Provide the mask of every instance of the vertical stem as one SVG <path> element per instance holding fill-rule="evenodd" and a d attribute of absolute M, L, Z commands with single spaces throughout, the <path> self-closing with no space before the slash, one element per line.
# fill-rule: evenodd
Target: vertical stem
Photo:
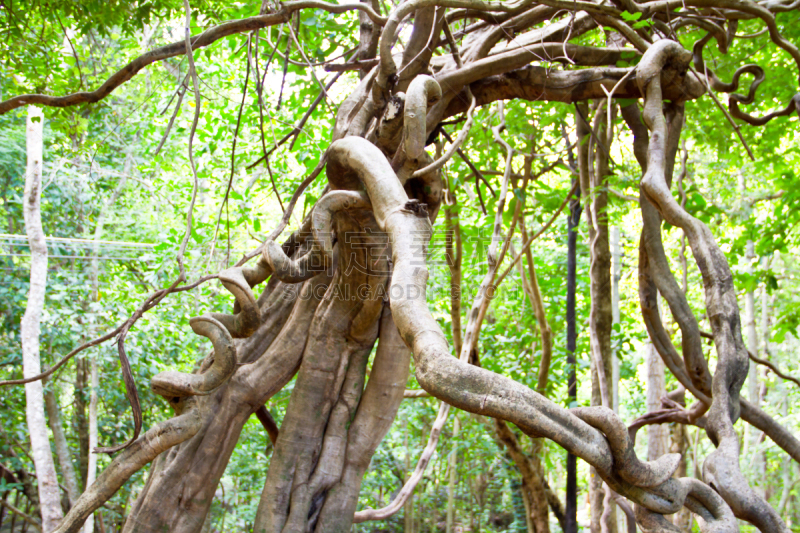
<path fill-rule="evenodd" d="M 745 435 L 742 456 L 747 458 L 748 452 L 752 453 L 752 464 L 755 475 L 750 479 L 754 489 L 761 497 L 764 497 L 764 489 L 762 485 L 762 479 L 759 475 L 759 464 L 762 459 L 757 451 L 759 435 L 748 423 L 745 427 Z M 755 304 L 755 296 L 752 288 L 746 291 L 744 297 L 744 324 L 746 336 L 747 348 L 752 354 L 758 354 L 758 340 L 756 327 Z M 749 362 L 747 381 L 748 400 L 757 407 L 760 403 L 758 379 L 758 368 L 753 362 Z M 745 261 L 745 272 L 750 275 L 754 273 L 753 264 L 756 258 L 754 250 L 754 243 L 749 238 L 746 244 Z M 744 203 L 747 190 L 747 185 L 744 173 L 739 171 L 739 191 L 741 196 L 740 200 Z"/>
<path fill-rule="evenodd" d="M 48 423 L 53 434 L 56 453 L 64 481 L 66 487 L 70 505 L 74 505 L 81 493 L 74 467 L 71 460 L 70 452 L 63 427 L 60 410 L 54 389 L 56 385 L 55 382 L 51 382 L 50 386 L 46 388 L 44 395 L 45 405 L 47 411 Z"/>
<path fill-rule="evenodd" d="M 619 282 L 621 278 L 621 263 L 620 232 L 619 227 L 615 226 L 610 228 L 610 237 L 612 269 L 611 278 L 612 324 L 620 324 L 620 311 Z M 619 360 L 615 351 L 612 355 L 612 408 L 617 414 L 619 411 Z"/>
<path fill-rule="evenodd" d="M 413 492 L 404 504 L 404 533 L 413 533 L 413 517 L 412 513 L 413 505 Z M 404 422 L 404 447 L 406 451 L 405 458 L 405 472 L 407 477 L 411 464 L 409 446 L 409 429 L 408 420 L 407 416 Z M 404 483 L 408 480 L 407 479 L 404 479 Z"/>
<path fill-rule="evenodd" d="M 458 444 L 458 435 L 460 428 L 459 418 L 456 416 L 454 420 L 453 430 L 452 449 L 449 459 L 449 471 L 448 494 L 447 508 L 446 529 L 446 533 L 452 533 L 455 519 L 455 494 L 457 479 L 457 472 L 458 460 L 457 456 Z"/>
<path fill-rule="evenodd" d="M 567 340 L 568 394 L 570 407 L 574 406 L 576 399 L 577 382 L 576 377 L 576 362 L 575 355 L 577 335 L 576 320 L 576 273 L 577 227 L 579 223 L 581 211 L 580 198 L 580 191 L 570 202 L 568 220 L 567 294 L 566 303 Z M 566 482 L 565 513 L 565 533 L 577 533 L 577 457 L 568 453 L 566 467 L 567 471 Z M 579 133 L 579 143 L 582 141 Z"/>
<path fill-rule="evenodd" d="M 661 398 L 666 395 L 665 374 L 665 369 L 663 361 L 652 343 L 646 343 L 645 348 L 645 360 L 647 371 L 647 412 L 661 410 Z M 664 424 L 652 424 L 647 427 L 648 461 L 654 461 L 669 451 L 669 433 L 668 426 Z"/>
<path fill-rule="evenodd" d="M 23 204 L 24 221 L 31 254 L 30 281 L 27 306 L 21 323 L 21 335 L 23 362 L 23 374 L 26 379 L 41 373 L 39 340 L 41 315 L 43 310 L 47 280 L 48 255 L 41 217 L 41 199 L 43 156 L 43 114 L 39 108 L 29 106 L 27 124 L 27 165 Z M 37 477 L 42 519 L 42 528 L 45 533 L 54 529 L 63 517 L 60 501 L 59 488 L 45 420 L 43 386 L 41 380 L 25 384 L 27 424 L 31 443 L 31 452 Z"/>
<path fill-rule="evenodd" d="M 76 374 L 74 388 L 74 400 L 75 410 L 73 416 L 76 432 L 78 436 L 79 446 L 79 466 L 80 480 L 86 489 L 86 483 L 88 468 L 89 445 L 88 430 L 88 423 L 86 417 L 87 406 L 86 397 L 86 393 L 88 382 L 87 362 L 86 358 L 78 358 L 76 361 Z"/>
<path fill-rule="evenodd" d="M 448 186 L 445 208 L 445 224 L 446 230 L 445 247 L 446 259 L 450 274 L 450 307 L 452 336 L 455 353 L 460 354 L 462 346 L 461 309 L 461 296 L 462 262 L 463 249 L 458 211 L 457 199 L 453 190 Z"/>
<path fill-rule="evenodd" d="M 98 447 L 98 435 L 97 412 L 99 381 L 98 365 L 96 357 L 90 361 L 91 388 L 89 410 L 89 451 L 87 477 L 86 485 L 87 489 L 94 483 L 97 473 L 97 454 L 94 450 Z M 83 529 L 83 533 L 94 533 L 94 515 L 90 515 L 85 524 Z"/>

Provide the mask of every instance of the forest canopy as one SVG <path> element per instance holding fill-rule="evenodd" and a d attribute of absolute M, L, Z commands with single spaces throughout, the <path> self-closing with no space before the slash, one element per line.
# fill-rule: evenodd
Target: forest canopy
<path fill-rule="evenodd" d="M 215 0 L 55 0 L 24 3 L 0 0 L 0 314 L 0 532 L 447 532 L 800 532 L 800 275 L 797 252 L 800 241 L 800 0 L 408 0 L 219 2 Z"/>

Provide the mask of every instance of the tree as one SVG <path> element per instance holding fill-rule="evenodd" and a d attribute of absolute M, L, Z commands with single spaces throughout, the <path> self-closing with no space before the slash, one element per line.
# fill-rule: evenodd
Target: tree
<path fill-rule="evenodd" d="M 25 378 L 38 376 L 41 370 L 39 347 L 40 321 L 44 303 L 44 297 L 47 281 L 47 252 L 41 221 L 41 199 L 43 158 L 43 117 L 40 109 L 31 106 L 28 115 L 27 138 L 28 161 L 23 209 L 26 229 L 32 254 L 30 291 L 25 313 L 22 319 L 21 336 Z M 37 483 L 42 512 L 43 531 L 48 532 L 54 530 L 63 517 L 60 501 L 57 479 L 44 416 L 44 395 L 41 381 L 33 380 L 25 385 L 27 423 L 30 431 L 31 451 L 36 469 Z"/>
<path fill-rule="evenodd" d="M 749 51 L 736 31 L 766 27 L 763 44 L 800 64 L 788 3 L 741 0 L 662 0 L 646 3 L 547 0 L 543 3 L 410 0 L 395 6 L 294 0 L 250 14 L 244 7 L 233 19 L 193 34 L 193 12 L 185 1 L 185 38 L 135 57 L 96 89 L 62 96 L 20 94 L 0 103 L 0 114 L 31 104 L 63 108 L 102 102 L 149 65 L 185 55 L 187 71 L 177 64 L 176 116 L 189 89 L 195 98 L 187 150 L 192 184 L 183 228 L 164 243 L 172 256 L 172 281 L 149 294 L 120 326 L 68 353 L 67 357 L 115 337 L 128 400 L 133 411 L 133 435 L 127 443 L 99 449 L 114 457 L 68 512 L 56 531 L 73 533 L 133 475 L 152 462 L 148 478 L 127 516 L 123 531 L 200 531 L 231 455 L 250 416 L 256 414 L 274 434 L 263 405 L 294 380 L 253 521 L 254 531 L 348 531 L 353 523 L 382 514 L 356 510 L 363 477 L 402 400 L 411 352 L 418 385 L 443 402 L 428 445 L 433 450 L 450 407 L 513 424 L 529 437 L 549 439 L 589 464 L 605 484 L 605 510 L 621 495 L 634 503 L 637 523 L 646 530 L 671 530 L 665 516 L 687 507 L 706 531 L 735 531 L 738 517 L 765 531 L 789 531 L 780 514 L 751 488 L 741 471 L 736 423 L 739 417 L 765 434 L 796 461 L 800 461 L 800 441 L 766 412 L 739 396 L 749 367 L 731 266 L 702 213 L 680 205 L 671 194 L 672 175 L 687 112 L 699 114 L 692 101 L 721 92 L 733 93 L 724 112 L 745 144 L 737 119 L 759 127 L 800 110 L 794 78 L 779 94 L 791 103 L 782 110 L 758 117 L 745 113 L 766 73 L 759 67 L 739 64 Z M 590 229 L 591 351 L 601 400 L 588 407 L 563 407 L 530 387 L 478 364 L 478 341 L 494 295 L 515 264 L 558 217 L 580 187 Z M 715 448 L 704 460 L 702 478 L 672 478 L 681 457 L 669 453 L 649 462 L 638 459 L 626 424 L 611 408 L 611 306 L 607 192 L 617 109 L 633 135 L 632 148 L 643 172 L 638 188 L 642 223 L 638 265 L 641 318 L 664 365 L 697 400 L 687 410 L 670 404 L 639 423 L 702 424 Z M 426 301 L 432 228 L 443 201 L 458 185 L 444 182 L 440 171 L 468 140 L 483 143 L 500 160 L 497 197 L 484 206 L 481 173 L 473 164 L 477 191 L 488 226 L 485 271 L 467 316 L 458 358 Z M 175 413 L 144 431 L 139 389 L 126 353 L 126 337 L 146 312 L 211 280 L 219 280 L 235 301 L 232 312 L 200 312 L 190 320 L 191 329 L 214 346 L 194 371 L 164 370 L 151 376 L 150 387 Z M 491 130 L 475 125 L 478 109 L 503 101 L 537 101 L 536 133 L 551 150 L 562 137 L 548 109 L 575 103 L 577 140 L 566 137 L 564 151 L 577 142 L 577 185 L 556 200 L 517 253 L 508 254 L 517 226 L 533 203 L 527 184 L 515 189 L 512 177 L 519 144 L 514 134 L 535 120 L 495 104 Z M 230 208 L 237 165 L 236 149 L 251 80 L 261 158 L 283 215 L 261 245 L 234 263 L 230 257 Z M 295 162 L 307 172 L 285 204 L 269 158 L 282 144 L 293 145 L 339 75 L 324 83 L 312 74 L 312 90 L 284 96 L 289 71 L 311 66 L 310 52 L 335 72 L 358 72 L 336 112 L 329 139 L 315 148 L 309 141 Z M 196 52 L 237 33 L 247 37 L 241 48 L 245 73 L 238 110 L 204 118 L 203 70 Z M 700 273 L 717 363 L 712 375 L 705 357 L 697 316 L 670 269 L 663 222 L 684 231 Z M 229 175 L 218 214 L 206 223 L 195 214 L 210 142 L 195 153 L 195 134 L 233 125 Z M 191 279 L 201 269 L 189 246 L 203 224 L 211 235 L 209 257 L 228 240 L 221 270 Z M 125 24 L 123 16 L 138 15 L 133 28 L 147 24 L 138 4 L 94 20 L 57 4 L 52 9 L 91 30 Z M 259 64 L 263 30 L 272 55 L 283 55 L 282 77 L 274 109 L 264 101 L 266 68 Z M 286 136 L 267 145 L 264 115 L 283 106 L 307 107 Z M 731 83 L 724 83 L 704 63 L 704 46 L 713 38 L 735 67 Z M 656 300 L 660 292 L 682 333 L 680 352 L 661 320 Z M 424 149 L 455 122 L 460 131 L 436 160 Z M 297 230 L 280 242 L 302 196 L 305 210 Z M 400 495 L 407 499 L 431 455 L 427 453 Z M 747 97 L 734 93 L 743 72 L 756 76 Z M 176 16 L 180 7 L 161 1 L 151 6 L 164 19 Z M 51 65 L 48 60 L 25 71 L 31 75 Z M 170 135 L 173 116 L 156 153 Z M 562 161 L 556 173 L 571 171 Z M 20 53 L 8 62 L 24 62 Z"/>

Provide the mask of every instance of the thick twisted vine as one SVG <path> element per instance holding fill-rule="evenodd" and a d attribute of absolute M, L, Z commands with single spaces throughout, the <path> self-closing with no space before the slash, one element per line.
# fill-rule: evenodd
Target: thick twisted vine
<path fill-rule="evenodd" d="M 367 209 L 371 206 L 365 194 L 353 191 L 338 190 L 326 193 L 316 204 L 309 220 L 310 225 L 305 226 L 301 232 L 305 233 L 304 242 L 311 236 L 311 245 L 307 252 L 297 257 L 290 257 L 285 248 L 270 240 L 265 243 L 260 263 L 265 263 L 267 271 L 284 283 L 299 283 L 305 281 L 330 268 L 333 263 L 333 254 L 332 223 L 333 217 L 337 212 L 353 209 Z"/>
<path fill-rule="evenodd" d="M 425 249 L 432 230 L 428 218 L 404 207 L 409 199 L 386 159 L 381 157 L 378 149 L 362 138 L 349 137 L 332 144 L 330 151 L 330 164 L 336 166 L 336 172 L 361 180 L 366 188 L 376 216 L 391 239 L 393 260 L 392 291 L 404 296 L 390 300 L 393 314 L 402 337 L 414 355 L 419 384 L 434 396 L 460 409 L 513 422 L 527 434 L 551 439 L 591 463 L 611 488 L 649 510 L 661 514 L 675 513 L 685 502 L 692 487 L 671 477 L 654 487 L 646 487 L 629 482 L 617 474 L 616 469 L 628 458 L 620 454 L 622 447 L 612 448 L 602 433 L 573 414 L 549 401 L 530 389 L 511 380 L 452 357 L 444 336 L 427 308 L 425 290 L 428 274 L 424 265 Z M 663 475 L 659 473 L 649 476 L 645 483 L 652 482 Z M 713 510 L 707 510 L 707 516 L 714 516 Z"/>
<path fill-rule="evenodd" d="M 239 336 L 252 324 L 258 324 L 261 319 L 255 301 L 239 268 L 234 268 L 220 274 L 223 285 L 231 291 L 242 310 L 236 315 L 224 315 L 202 316 L 189 319 L 192 330 L 198 335 L 208 338 L 215 349 L 196 374 L 171 371 L 161 372 L 151 378 L 151 389 L 168 401 L 175 411 L 175 417 L 156 425 L 137 438 L 114 458 L 112 462 L 81 496 L 56 529 L 55 533 L 76 533 L 91 514 L 110 498 L 136 472 L 163 452 L 193 437 L 201 429 L 202 419 L 195 397 L 209 394 L 228 380 L 236 372 L 237 360 L 234 336 Z"/>
<path fill-rule="evenodd" d="M 788 531 L 776 511 L 752 490 L 739 469 L 739 450 L 738 437 L 732 425 L 740 415 L 739 392 L 746 377 L 749 362 L 742 338 L 741 327 L 732 275 L 726 259 L 706 225 L 687 213 L 671 195 L 666 179 L 668 152 L 668 129 L 663 110 L 661 87 L 663 74 L 684 76 L 692 56 L 675 41 L 662 40 L 653 45 L 643 57 L 638 69 L 636 81 L 645 96 L 643 119 L 651 132 L 647 163 L 647 170 L 642 180 L 642 190 L 656 207 L 663 218 L 672 224 L 684 230 L 703 278 L 706 295 L 706 308 L 711 323 L 719 360 L 712 381 L 713 397 L 706 426 L 708 434 L 719 447 L 704 462 L 704 478 L 731 507 L 735 515 L 751 522 L 762 530 Z"/>

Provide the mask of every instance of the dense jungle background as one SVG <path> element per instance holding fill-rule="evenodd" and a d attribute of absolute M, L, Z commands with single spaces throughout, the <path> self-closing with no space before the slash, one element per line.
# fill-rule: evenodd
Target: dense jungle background
<path fill-rule="evenodd" d="M 126 74 L 124 65 L 168 43 L 184 43 L 186 19 L 191 36 L 288 8 L 253 2 L 146 0 L 0 1 L 0 342 L 0 381 L 23 378 L 23 317 L 30 302 L 34 250 L 24 216 L 32 127 L 42 127 L 41 218 L 47 261 L 37 354 L 44 372 L 76 348 L 111 332 L 105 341 L 84 349 L 43 380 L 46 444 L 56 476 L 61 517 L 77 504 L 79 495 L 124 452 L 92 453 L 92 448 L 123 445 L 138 431 L 130 400 L 136 393 L 144 432 L 182 412 L 183 395 L 160 392 L 150 379 L 164 372 L 198 373 L 211 345 L 191 317 L 230 316 L 235 294 L 238 314 L 248 299 L 216 278 L 246 255 L 300 231 L 331 186 L 321 169 L 342 116 L 356 95 L 381 66 L 363 42 L 373 21 L 364 10 L 295 9 L 280 23 L 242 26 L 196 46 L 191 64 L 183 51 Z M 716 448 L 700 416 L 680 419 L 695 400 L 663 362 L 641 315 L 642 171 L 622 109 L 638 109 L 643 95 L 630 88 L 583 97 L 515 97 L 512 91 L 482 101 L 474 84 L 472 94 L 425 131 L 428 162 L 449 154 L 438 175 L 441 207 L 427 200 L 433 230 L 428 250 L 427 307 L 457 356 L 463 343 L 472 342 L 468 362 L 516 381 L 564 409 L 604 405 L 628 425 L 637 423 L 636 456 L 654 461 L 668 453 L 680 453 L 676 476 L 704 479 L 703 462 Z M 685 117 L 672 178 L 672 195 L 687 212 L 707 226 L 730 266 L 744 342 L 753 357 L 740 394 L 795 436 L 800 435 L 800 140 L 798 112 L 791 111 L 759 127 L 730 116 L 727 94 L 710 90 L 685 100 Z M 366 464 L 356 510 L 381 509 L 397 498 L 422 456 L 430 459 L 412 494 L 387 518 L 346 525 L 355 532 L 526 532 L 595 530 L 615 531 L 637 526 L 603 491 L 598 473 L 556 443 L 484 414 L 453 408 L 442 422 L 439 401 L 414 377 L 419 362 L 413 358 L 394 421 Z M 155 467 L 137 463 L 112 496 L 99 496 L 82 531 L 255 531 L 268 473 L 297 384 L 299 359 L 262 409 L 244 411 L 218 475 L 170 471 L 188 484 L 210 484 L 202 511 L 192 510 L 194 525 L 124 524 L 146 500 Z M 767 76 L 748 112 L 758 116 L 785 106 L 798 91 L 797 64 L 773 42 L 760 17 L 728 17 L 709 2 L 669 36 L 689 51 L 708 33 L 721 29 L 731 42 L 701 45 L 707 72 L 695 67 L 693 76 L 729 80 L 741 65 L 756 63 Z M 26 385 L 4 384 L 0 389 L 0 532 L 47 531 L 26 406 Z M 800 468 L 779 445 L 736 415 L 740 469 L 753 491 L 766 501 L 789 530 L 800 531 Z M 702 277 L 683 229 L 666 221 L 660 231 L 667 262 L 702 332 L 713 332 Z M 626 46 L 621 26 L 609 20 L 584 25 L 566 6 L 539 25 L 574 23 L 574 34 L 553 38 L 566 57 L 527 59 L 548 72 L 577 69 L 564 43 L 587 47 Z M 426 32 L 430 64 L 443 63 L 461 46 L 464 64 L 478 60 L 470 39 L 512 20 L 461 17 Z M 124 72 L 100 98 L 33 107 L 3 105 L 22 94 L 65 95 L 98 89 L 120 68 Z M 611 316 L 603 395 L 592 351 L 592 328 L 601 298 Z M 600 296 L 591 291 L 598 216 L 607 223 L 609 284 Z M 655 44 L 665 22 L 622 3 L 614 18 Z M 686 336 L 668 301 L 658 296 L 656 313 L 674 350 L 681 351 Z M 772 21 L 788 43 L 800 43 L 800 10 L 785 2 Z M 380 259 L 391 270 L 385 238 L 360 257 L 355 243 L 348 269 L 370 271 Z M 397 54 L 413 43 L 424 6 L 396 25 Z M 629 44 L 608 66 L 625 74 L 642 60 L 641 51 Z M 701 523 L 684 509 L 668 518 L 679 531 L 700 531 Z M 712 335 L 703 333 L 702 352 L 712 373 L 719 362 Z M 378 349 L 374 334 L 364 350 L 364 373 L 369 380 Z M 494 41 L 508 47 L 529 30 L 519 24 Z M 405 4 L 366 2 L 384 20 Z M 583 180 L 581 151 L 588 143 L 589 169 L 605 180 Z M 263 304 L 277 281 L 253 286 L 253 297 Z M 339 230 L 334 261 L 342 271 L 346 231 Z M 133 391 L 126 389 L 120 346 L 123 342 Z M 318 504 L 312 504 L 304 531 L 314 531 Z M 433 428 L 442 431 L 437 445 L 426 450 Z M 465 5 L 429 2 L 443 12 Z M 178 281 L 195 287 L 165 294 Z M 742 531 L 757 531 L 749 521 L 736 520 Z M 434 67 L 415 70 L 439 78 Z M 367 236 L 384 229 L 380 219 Z"/>

